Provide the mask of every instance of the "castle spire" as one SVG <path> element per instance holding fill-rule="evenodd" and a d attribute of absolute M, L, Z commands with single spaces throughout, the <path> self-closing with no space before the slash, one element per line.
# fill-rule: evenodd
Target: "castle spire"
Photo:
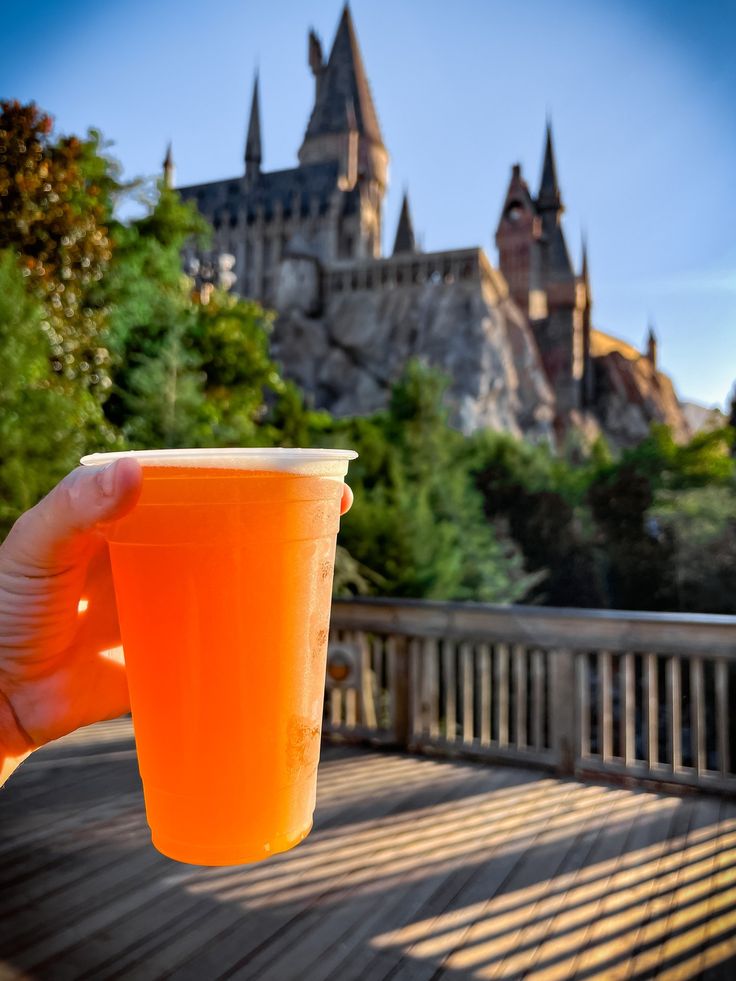
<path fill-rule="evenodd" d="M 312 31 L 309 42 L 309 62 L 317 80 L 315 101 L 298 159 L 303 164 L 337 159 L 338 141 L 346 132 L 345 104 L 352 103 L 355 116 L 355 122 L 360 144 L 361 172 L 376 179 L 384 187 L 387 156 L 356 35 L 350 8 L 345 3 L 330 54 L 325 65 L 322 61 L 321 47 Z"/>
<path fill-rule="evenodd" d="M 417 251 L 416 242 L 409 206 L 408 192 L 404 191 L 400 215 L 392 254 L 396 255 L 400 253 L 412 253 Z"/>
<path fill-rule="evenodd" d="M 163 163 L 163 176 L 164 186 L 169 189 L 173 188 L 175 176 L 175 167 L 173 157 L 171 140 L 169 141 Z"/>
<path fill-rule="evenodd" d="M 557 170 L 553 144 L 551 122 L 548 117 L 546 124 L 546 139 L 541 181 L 537 201 L 539 211 L 553 210 L 559 213 L 564 210 L 561 198 L 557 175 Z"/>
<path fill-rule="evenodd" d="M 262 149 L 259 98 L 259 76 L 257 71 L 254 79 L 251 106 L 245 152 L 246 177 L 254 178 L 260 173 L 262 158 Z"/>
<path fill-rule="evenodd" d="M 588 264 L 587 243 L 587 238 L 583 232 L 581 245 L 582 249 L 582 261 L 580 278 L 586 288 L 588 295 L 590 294 L 590 288 Z"/>
<path fill-rule="evenodd" d="M 648 327 L 647 346 L 647 352 L 646 356 L 651 363 L 652 367 L 656 372 L 657 368 L 657 340 L 653 324 L 650 319 L 650 322 Z"/>

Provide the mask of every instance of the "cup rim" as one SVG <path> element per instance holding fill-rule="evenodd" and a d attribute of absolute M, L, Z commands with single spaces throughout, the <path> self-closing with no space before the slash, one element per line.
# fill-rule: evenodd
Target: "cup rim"
<path fill-rule="evenodd" d="M 197 461 L 217 463 L 222 466 L 230 460 L 235 468 L 239 462 L 246 463 L 261 460 L 284 466 L 290 464 L 318 464 L 324 462 L 339 461 L 346 462 L 356 459 L 358 454 L 353 450 L 322 448 L 257 447 L 236 447 L 232 448 L 199 448 L 132 450 L 87 454 L 80 459 L 81 465 L 91 467 L 107 464 L 117 460 L 130 458 L 138 460 L 141 464 L 171 466 L 180 463 L 184 465 Z"/>

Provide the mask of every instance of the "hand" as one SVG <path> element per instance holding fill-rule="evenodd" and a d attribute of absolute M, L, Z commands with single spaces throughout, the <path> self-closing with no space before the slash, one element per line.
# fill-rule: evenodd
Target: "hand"
<path fill-rule="evenodd" d="M 0 701 L 4 695 L 6 722 L 9 708 L 16 724 L 15 749 L 19 741 L 27 742 L 27 751 L 87 724 L 120 715 L 130 708 L 123 664 L 101 655 L 121 643 L 106 542 L 98 526 L 119 518 L 134 507 L 141 489 L 141 470 L 136 460 L 124 459 L 102 468 L 78 468 L 57 485 L 40 503 L 19 518 L 0 549 Z"/>

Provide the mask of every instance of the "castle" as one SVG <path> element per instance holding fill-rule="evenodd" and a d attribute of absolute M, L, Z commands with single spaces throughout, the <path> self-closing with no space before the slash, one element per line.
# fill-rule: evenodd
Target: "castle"
<path fill-rule="evenodd" d="M 388 153 L 384 143 L 349 8 L 346 3 L 328 59 L 314 31 L 309 33 L 308 60 L 315 83 L 314 104 L 294 169 L 264 172 L 258 77 L 254 83 L 242 176 L 178 189 L 184 199 L 192 200 L 214 228 L 213 253 L 234 256 L 233 289 L 279 312 L 272 347 L 286 375 L 298 382 L 314 405 L 340 415 L 368 413 L 385 406 L 391 386 L 410 357 L 419 357 L 445 371 L 451 380 L 449 395 L 454 422 L 467 432 L 485 425 L 554 441 L 572 429 L 605 433 L 614 444 L 625 445 L 643 437 L 654 420 L 669 423 L 680 437 L 687 427 L 669 378 L 657 370 L 657 345 L 651 328 L 645 353 L 592 327 L 592 296 L 585 247 L 580 273 L 572 267 L 562 224 L 563 207 L 550 126 L 548 122 L 540 187 L 533 196 L 518 164 L 514 165 L 496 233 L 499 261 L 496 269 L 480 247 L 425 253 L 416 244 L 407 195 L 403 201 L 391 256 L 382 256 L 382 207 L 387 185 Z M 166 181 L 173 183 L 173 162 L 169 153 L 164 164 Z M 192 246 L 186 260 L 200 259 Z"/>

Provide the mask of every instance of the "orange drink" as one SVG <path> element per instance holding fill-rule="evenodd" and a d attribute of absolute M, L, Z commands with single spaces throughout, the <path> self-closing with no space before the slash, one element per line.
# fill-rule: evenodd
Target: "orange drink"
<path fill-rule="evenodd" d="M 334 555 L 344 475 L 354 452 L 306 450 L 227 450 L 219 451 L 152 451 L 133 454 L 143 466 L 142 496 L 132 513 L 106 528 L 127 670 L 138 758 L 153 843 L 165 856 L 205 866 L 252 862 L 293 847 L 309 833 L 315 804 Z M 123 454 L 106 454 L 83 458 L 86 465 L 102 464 Z"/>

